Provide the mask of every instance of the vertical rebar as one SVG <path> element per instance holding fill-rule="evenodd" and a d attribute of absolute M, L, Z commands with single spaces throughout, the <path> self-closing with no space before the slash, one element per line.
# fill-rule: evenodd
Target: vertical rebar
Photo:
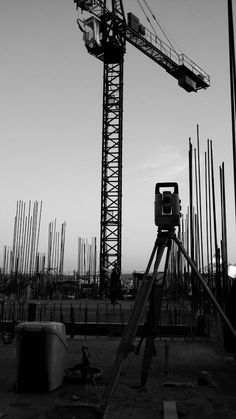
<path fill-rule="evenodd" d="M 228 0 L 228 26 L 229 48 L 229 56 L 230 78 L 230 86 L 231 108 L 231 112 L 232 134 L 233 163 L 234 177 L 234 187 L 235 209 L 235 219 L 236 217 L 236 139 L 235 130 L 236 108 L 236 87 L 235 54 L 234 34 L 233 13 L 232 0 Z"/>
<path fill-rule="evenodd" d="M 39 240 L 40 232 L 41 224 L 42 208 L 42 202 L 41 200 L 40 205 L 39 218 L 38 222 L 38 226 L 36 236 L 36 245 L 35 254 L 36 256 L 38 252 Z"/>
<path fill-rule="evenodd" d="M 220 179 L 221 201 L 221 220 L 222 238 L 221 242 L 222 256 L 222 267 L 223 279 L 224 297 L 224 301 L 225 303 L 228 298 L 229 294 L 228 273 L 228 265 L 227 244 L 227 229 L 226 210 L 225 189 L 224 163 L 222 163 L 222 167 L 220 167 Z"/>
<path fill-rule="evenodd" d="M 215 254 L 215 264 L 216 270 L 215 274 L 216 286 L 218 300 L 222 302 L 221 288 L 220 273 L 220 258 L 218 245 L 217 236 L 216 214 L 215 190 L 214 173 L 213 152 L 212 141 L 210 141 L 210 146 L 211 166 L 211 170 L 212 190 L 212 202 L 213 216 L 214 234 Z"/>
<path fill-rule="evenodd" d="M 207 141 L 207 152 L 208 160 L 207 158 L 208 166 L 208 216 L 209 224 L 209 243 L 210 263 L 210 268 L 211 278 L 213 274 L 212 269 L 212 262 L 213 258 L 212 245 L 212 219 L 211 221 L 212 213 L 212 207 L 211 198 L 212 194 L 211 189 L 211 180 L 210 161 L 210 157 L 209 138 Z"/>
<path fill-rule="evenodd" d="M 189 140 L 189 215 L 190 237 L 190 251 L 191 257 L 193 261 L 195 260 L 194 256 L 194 248 L 195 250 L 194 241 L 194 228 L 193 207 L 193 172 L 192 168 L 193 162 L 192 163 L 193 158 L 192 154 L 192 145 L 190 137 Z M 192 296 L 192 308 L 195 313 L 196 310 L 196 298 L 195 279 L 194 272 L 191 268 L 191 274 Z"/>
<path fill-rule="evenodd" d="M 195 233 L 196 231 L 195 238 L 195 252 L 196 264 L 199 270 L 200 266 L 200 255 L 199 236 L 199 193 L 198 186 L 199 188 L 198 177 L 198 173 L 196 149 L 194 149 L 194 153 L 195 173 L 195 187 L 196 201 L 196 205 L 195 224 Z"/>
<path fill-rule="evenodd" d="M 199 134 L 199 127 L 197 124 L 197 145 L 198 165 L 198 177 L 199 185 L 198 189 L 199 193 L 199 223 L 200 235 L 200 239 L 201 259 L 201 269 L 203 273 L 204 271 L 204 261 L 203 252 L 204 254 L 203 245 L 203 237 L 202 218 L 202 203 L 201 184 L 201 179 L 200 160 L 200 153 Z"/>
<path fill-rule="evenodd" d="M 207 160 L 207 154 L 205 151 L 205 200 L 206 204 L 205 209 L 206 229 L 206 240 L 207 258 L 207 266 L 208 282 L 210 278 L 209 253 L 209 222 L 208 197 L 209 199 L 208 190 L 208 179 Z"/>
<path fill-rule="evenodd" d="M 190 247 L 191 257 L 193 261 L 194 259 L 194 242 L 193 223 L 193 183 L 192 164 L 192 147 L 191 140 L 189 137 L 189 199 L 190 215 L 189 219 L 190 229 Z"/>
<path fill-rule="evenodd" d="M 217 246 L 218 248 L 217 239 L 217 234 L 216 215 L 216 211 L 215 192 L 215 188 L 214 175 L 214 171 L 213 154 L 212 141 L 210 141 L 210 149 L 211 167 L 211 174 L 212 192 L 212 201 L 213 219 L 214 240 L 215 248 L 215 255 L 217 252 Z"/>
<path fill-rule="evenodd" d="M 78 264 L 77 268 L 78 276 L 80 277 L 81 261 L 81 239 L 82 238 L 78 237 Z"/>

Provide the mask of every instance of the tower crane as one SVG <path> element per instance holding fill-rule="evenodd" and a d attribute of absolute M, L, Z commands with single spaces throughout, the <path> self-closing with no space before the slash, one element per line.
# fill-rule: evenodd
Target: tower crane
<path fill-rule="evenodd" d="M 179 54 L 170 46 L 142 25 L 139 20 L 132 12 L 128 13 L 126 18 L 122 0 L 74 0 L 77 9 L 88 13 L 88 17 L 83 20 L 77 19 L 78 25 L 83 32 L 83 38 L 88 52 L 104 63 L 103 82 L 103 105 L 102 140 L 101 202 L 100 237 L 100 287 L 103 287 L 106 272 L 116 264 L 120 274 L 121 270 L 121 241 L 122 219 L 122 154 L 123 132 L 123 81 L 124 55 L 126 51 L 126 41 L 131 44 L 163 68 L 178 81 L 178 85 L 188 92 L 196 92 L 201 89 L 207 89 L 210 84 L 210 78 L 208 74 L 184 54 Z"/>

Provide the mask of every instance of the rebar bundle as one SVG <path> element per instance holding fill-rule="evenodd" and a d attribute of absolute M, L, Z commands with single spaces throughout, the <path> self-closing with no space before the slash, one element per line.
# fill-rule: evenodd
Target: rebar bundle
<path fill-rule="evenodd" d="M 79 237 L 78 240 L 78 261 L 77 272 L 79 277 L 86 277 L 90 279 L 90 277 L 94 278 L 94 280 L 96 276 L 97 254 L 97 242 L 96 237 L 93 237 L 92 240 L 91 244 L 89 244 L 88 239 L 86 239 Z"/>
<path fill-rule="evenodd" d="M 59 231 L 56 231 L 56 226 L 57 222 L 55 218 L 54 222 L 49 222 L 48 237 L 48 241 L 47 264 L 47 273 L 63 274 L 64 262 L 65 239 L 66 225 L 65 221 L 61 226 L 61 235 Z"/>
<path fill-rule="evenodd" d="M 200 149 L 199 142 L 199 128 L 197 125 L 197 148 L 193 148 L 191 140 L 189 138 L 189 204 L 186 215 L 182 220 L 179 236 L 184 246 L 191 258 L 195 263 L 199 271 L 206 279 L 208 284 L 215 294 L 221 305 L 223 305 L 228 295 L 230 284 L 230 279 L 227 273 L 227 265 L 228 261 L 227 250 L 227 233 L 224 164 L 220 167 L 219 192 L 220 207 L 216 204 L 216 195 L 213 150 L 213 141 L 208 139 L 206 143 L 204 176 L 201 175 Z M 187 289 L 191 289 L 193 311 L 196 312 L 202 309 L 204 302 L 202 299 L 202 291 L 198 281 L 196 282 L 191 269 L 184 260 L 179 260 L 179 256 L 176 249 L 173 247 L 170 270 L 172 276 L 176 277 L 171 283 L 179 285 L 186 290 L 186 285 L 181 281 L 180 269 L 183 277 L 185 272 L 188 283 Z M 202 203 L 202 196 L 205 200 L 205 215 L 203 218 Z M 220 241 L 218 231 L 221 226 L 221 236 Z M 202 177 L 205 187 L 201 184 Z M 217 208 L 219 208 L 219 212 L 217 215 Z"/>
<path fill-rule="evenodd" d="M 31 201 L 29 201 L 28 210 L 26 208 L 26 203 L 20 200 L 21 201 L 17 201 L 16 214 L 14 220 L 13 239 L 12 248 L 4 246 L 3 265 L 3 273 L 6 274 L 10 273 L 13 274 L 28 274 L 33 275 L 39 267 L 41 263 L 41 258 L 38 252 L 40 229 L 42 210 L 42 202 L 35 201 L 32 207 Z"/>

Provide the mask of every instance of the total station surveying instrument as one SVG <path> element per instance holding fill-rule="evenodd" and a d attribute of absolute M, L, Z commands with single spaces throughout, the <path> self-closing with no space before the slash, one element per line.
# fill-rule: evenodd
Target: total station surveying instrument
<path fill-rule="evenodd" d="M 155 223 L 158 228 L 157 237 L 145 272 L 135 302 L 134 306 L 120 342 L 112 370 L 102 397 L 101 404 L 102 409 L 106 408 L 112 395 L 113 390 L 119 377 L 122 364 L 122 362 L 134 348 L 133 343 L 139 322 L 149 299 L 149 308 L 143 334 L 136 350 L 136 354 L 139 350 L 142 342 L 145 338 L 145 345 L 142 364 L 141 375 L 141 387 L 145 387 L 151 362 L 154 351 L 154 344 L 159 322 L 163 292 L 167 273 L 170 254 L 172 243 L 174 242 L 191 267 L 194 274 L 199 280 L 215 306 L 222 319 L 227 325 L 236 339 L 236 331 L 222 309 L 206 282 L 198 271 L 196 266 L 185 250 L 180 241 L 176 236 L 175 229 L 180 226 L 181 209 L 177 183 L 171 183 L 157 183 L 155 187 Z M 157 276 L 158 269 L 165 249 L 167 249 L 163 276 Z M 152 274 L 148 274 L 154 261 L 154 265 Z"/>

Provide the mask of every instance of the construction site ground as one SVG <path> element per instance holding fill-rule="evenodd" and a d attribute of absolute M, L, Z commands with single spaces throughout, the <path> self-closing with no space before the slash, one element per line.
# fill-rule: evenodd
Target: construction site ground
<path fill-rule="evenodd" d="M 143 347 L 138 357 L 132 352 L 124 361 L 119 379 L 105 415 L 106 419 L 144 419 L 163 418 L 163 401 L 176 401 L 178 416 L 188 419 L 211 419 L 236 418 L 236 362 L 233 355 L 225 353 L 221 343 L 216 341 L 199 339 L 189 340 L 157 338 L 155 343 L 157 353 L 153 359 L 145 390 L 140 387 L 140 374 L 142 361 Z M 86 345 L 91 356 L 90 360 L 91 365 L 102 370 L 101 376 L 96 379 L 96 385 L 88 379 L 86 385 L 80 380 L 64 381 L 60 387 L 52 392 L 40 393 L 20 393 L 15 391 L 14 384 L 16 377 L 16 343 L 15 339 L 9 344 L 0 343 L 0 418 L 13 419 L 79 419 L 96 417 L 82 405 L 97 404 L 102 395 L 114 361 L 120 338 L 108 337 L 91 337 L 78 336 L 73 338 L 67 337 L 68 349 L 65 367 L 71 367 L 81 361 L 81 351 L 82 345 Z M 37 359 L 35 359 L 35 369 L 37 366 Z M 134 344 L 139 344 L 137 339 Z"/>

